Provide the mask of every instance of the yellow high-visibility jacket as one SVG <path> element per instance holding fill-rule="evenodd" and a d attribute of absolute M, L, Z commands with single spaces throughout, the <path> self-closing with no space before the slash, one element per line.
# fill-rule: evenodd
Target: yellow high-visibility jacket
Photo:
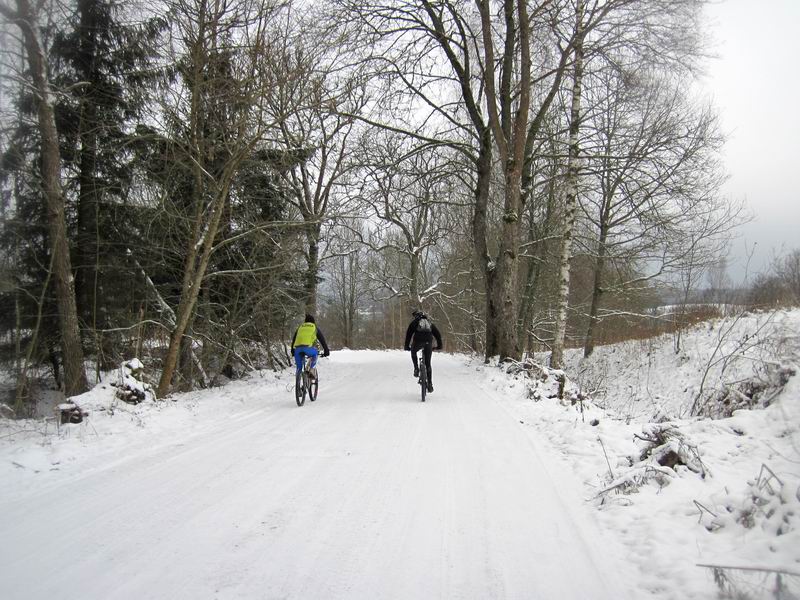
<path fill-rule="evenodd" d="M 306 346 L 311 347 L 317 342 L 317 328 L 315 323 L 305 322 L 298 327 L 293 343 L 292 347 L 295 348 L 299 346 Z"/>

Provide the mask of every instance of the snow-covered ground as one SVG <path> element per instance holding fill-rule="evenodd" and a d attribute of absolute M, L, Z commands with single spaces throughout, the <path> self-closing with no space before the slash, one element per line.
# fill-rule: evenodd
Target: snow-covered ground
<path fill-rule="evenodd" d="M 800 310 L 766 313 L 743 314 L 702 324 L 683 335 L 680 352 L 676 352 L 674 335 L 597 348 L 592 357 L 584 359 L 580 350 L 568 351 L 566 372 L 593 399 L 568 405 L 546 398 L 555 385 L 546 372 L 532 389 L 530 379 L 522 376 L 516 386 L 544 400 L 518 404 L 527 425 L 561 451 L 561 462 L 586 484 L 586 498 L 599 508 L 600 527 L 623 542 L 642 577 L 639 588 L 654 590 L 657 598 L 714 598 L 713 570 L 695 565 L 735 567 L 716 572 L 728 591 L 749 594 L 739 598 L 800 598 L 800 377 L 793 375 L 800 367 Z M 713 420 L 688 416 L 695 400 L 711 414 L 713 400 L 737 401 L 736 393 L 718 394 L 719 389 L 757 390 L 754 404 L 765 409 L 734 411 L 731 417 Z M 651 459 L 642 460 L 647 438 L 659 429 L 668 432 L 668 444 L 694 460 L 690 467 L 661 468 Z M 769 570 L 784 571 L 780 578 L 784 596 L 775 593 L 777 576 Z"/>
<path fill-rule="evenodd" d="M 582 403 L 555 399 L 553 374 L 544 370 L 509 373 L 463 356 L 434 355 L 435 393 L 421 404 L 406 353 L 338 351 L 321 363 L 320 398 L 299 408 L 294 403 L 291 373 L 258 375 L 220 387 L 133 406 L 114 400 L 114 388 L 103 384 L 76 400 L 90 417 L 78 425 L 0 420 L 0 598 L 509 598 L 654 599 L 717 598 L 712 565 L 743 568 L 716 573 L 753 597 L 797 597 L 799 578 L 781 575 L 784 596 L 775 596 L 776 574 L 747 567 L 800 573 L 800 378 L 793 375 L 777 397 L 764 390 L 758 401 L 769 406 L 716 420 L 687 417 L 695 397 L 707 398 L 719 385 L 759 376 L 772 381 L 778 371 L 798 365 L 800 312 L 740 317 L 729 331 L 724 323 L 706 324 L 684 336 L 681 353 L 675 354 L 672 338 L 602 347 L 588 361 L 571 352 L 567 375 L 594 393 Z M 669 469 L 642 455 L 645 442 L 633 436 L 657 438 L 659 431 L 687 462 Z"/>

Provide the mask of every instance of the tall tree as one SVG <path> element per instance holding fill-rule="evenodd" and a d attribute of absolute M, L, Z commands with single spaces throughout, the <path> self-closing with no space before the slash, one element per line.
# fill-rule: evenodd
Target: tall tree
<path fill-rule="evenodd" d="M 0 14 L 18 26 L 22 33 L 37 109 L 38 126 L 41 139 L 41 182 L 47 205 L 48 238 L 52 259 L 52 278 L 57 301 L 63 365 L 65 393 L 69 396 L 83 393 L 88 387 L 83 361 L 83 350 L 81 345 L 75 297 L 72 285 L 72 272 L 67 235 L 65 212 L 65 200 L 61 183 L 61 162 L 54 108 L 54 96 L 49 78 L 45 51 L 40 38 L 41 16 L 38 7 L 34 7 L 28 0 L 17 0 L 16 10 L 0 3 Z"/>
<path fill-rule="evenodd" d="M 575 36 L 573 70 L 569 124 L 568 152 L 564 190 L 564 217 L 559 265 L 559 291 L 554 335 L 550 360 L 550 366 L 556 369 L 562 369 L 569 296 L 571 246 L 577 208 L 578 180 L 580 172 L 579 153 L 579 135 L 581 124 L 581 98 L 583 79 L 584 57 L 584 0 L 577 0 L 575 15 Z"/>
<path fill-rule="evenodd" d="M 178 0 L 174 8 L 181 39 L 185 49 L 181 67 L 185 96 L 177 98 L 176 122 L 185 124 L 185 144 L 181 158 L 190 166 L 191 176 L 188 203 L 190 233 L 185 248 L 184 270 L 179 293 L 176 314 L 157 392 L 162 398 L 169 392 L 182 347 L 190 342 L 185 336 L 195 316 L 195 308 L 212 255 L 220 247 L 218 239 L 234 181 L 243 164 L 264 141 L 274 124 L 262 100 L 273 90 L 267 66 L 269 55 L 269 23 L 277 10 L 275 5 L 254 6 L 246 1 L 229 3 L 212 0 Z"/>
<path fill-rule="evenodd" d="M 369 165 L 365 166 L 361 193 L 362 201 L 368 209 L 367 216 L 377 218 L 368 238 L 362 237 L 362 242 L 380 257 L 382 267 L 372 274 L 376 288 L 383 289 L 383 299 L 400 298 L 411 306 L 421 306 L 440 293 L 440 282 L 425 264 L 432 250 L 447 234 L 442 217 L 449 201 L 452 170 L 446 156 L 434 150 L 415 147 L 397 135 L 388 134 L 380 137 L 384 143 L 371 143 L 367 151 L 372 157 Z M 379 261 L 376 256 L 372 262 L 376 267 Z"/>
<path fill-rule="evenodd" d="M 341 346 L 348 348 L 356 348 L 364 341 L 356 339 L 359 317 L 359 310 L 366 297 L 367 287 L 364 278 L 363 270 L 365 261 L 366 247 L 360 241 L 366 237 L 363 230 L 363 223 L 358 219 L 348 218 L 343 220 L 331 245 L 331 257 L 327 264 L 326 269 L 330 283 L 328 287 L 327 320 L 334 322 L 334 331 L 338 333 Z"/>
<path fill-rule="evenodd" d="M 492 23 L 489 0 L 482 0 L 479 4 L 484 65 L 485 96 L 489 121 L 503 171 L 503 189 L 504 205 L 501 229 L 501 241 L 497 260 L 491 276 L 496 279 L 496 284 L 489 287 L 488 292 L 494 298 L 489 304 L 496 312 L 494 316 L 497 347 L 490 350 L 491 355 L 497 353 L 502 361 L 506 357 L 518 360 L 520 353 L 517 324 L 518 302 L 518 273 L 521 217 L 522 213 L 522 179 L 528 131 L 532 81 L 531 74 L 531 36 L 527 0 L 505 0 L 503 7 L 504 30 L 501 38 L 502 50 L 497 58 L 500 68 L 499 79 L 495 69 L 495 29 Z"/>
<path fill-rule="evenodd" d="M 471 220 L 476 262 L 480 265 L 486 289 L 485 328 L 486 356 L 517 357 L 519 353 L 517 326 L 519 245 L 523 196 L 520 192 L 526 157 L 561 84 L 571 52 L 570 33 L 563 45 L 556 44 L 555 61 L 552 48 L 546 44 L 533 45 L 532 27 L 541 38 L 553 39 L 555 30 L 563 27 L 561 11 L 549 2 L 538 2 L 531 9 L 525 0 L 467 2 L 463 0 L 371 3 L 341 1 L 356 24 L 362 40 L 374 53 L 371 57 L 392 86 L 386 98 L 395 107 L 405 93 L 411 121 L 388 123 L 373 119 L 372 124 L 404 132 L 423 142 L 448 145 L 463 153 L 471 161 L 473 172 L 473 209 Z M 492 198 L 503 198 L 499 224 L 493 222 Z M 492 176 L 498 155 L 502 181 L 498 187 Z M 532 51 L 536 47 L 537 72 L 534 80 Z M 533 97 L 534 81 L 545 91 Z M 501 234 L 495 239 L 495 226 Z"/>
<path fill-rule="evenodd" d="M 588 324 L 584 345 L 584 355 L 589 356 L 593 351 L 597 329 L 601 319 L 601 300 L 605 292 L 608 267 L 635 261 L 647 266 L 647 277 L 651 279 L 676 270 L 689 246 L 683 242 L 694 234 L 699 215 L 715 216 L 721 220 L 713 236 L 723 236 L 736 222 L 727 211 L 719 210 L 719 189 L 723 179 L 717 156 L 722 140 L 714 113 L 708 107 L 694 106 L 667 78 L 643 71 L 638 76 L 608 71 L 594 75 L 603 96 L 594 100 L 595 114 L 586 128 L 594 131 L 589 137 L 595 141 L 597 152 L 588 158 L 594 193 L 585 193 L 581 207 L 595 231 L 594 274 Z M 633 282 L 621 281 L 616 286 L 642 285 L 645 277 L 638 277 Z"/>
<path fill-rule="evenodd" d="M 285 172 L 285 178 L 292 193 L 292 200 L 304 223 L 306 267 L 302 295 L 306 313 L 316 314 L 318 289 L 322 256 L 322 232 L 325 221 L 333 215 L 338 189 L 352 167 L 352 152 L 348 152 L 354 127 L 353 115 L 359 114 L 365 102 L 363 90 L 357 83 L 357 71 L 342 75 L 337 69 L 341 47 L 302 29 L 298 32 L 285 34 L 285 48 L 277 49 L 280 59 L 273 62 L 275 70 L 273 77 L 278 86 L 277 92 L 268 98 L 280 131 L 281 144 L 289 154 L 304 158 Z"/>
<path fill-rule="evenodd" d="M 79 317 L 93 330 L 107 327 L 113 290 L 107 289 L 106 297 L 98 293 L 102 284 L 101 274 L 114 262 L 122 262 L 118 249 L 125 245 L 106 243 L 116 230 L 125 229 L 121 223 L 112 224 L 112 205 L 123 203 L 128 191 L 131 175 L 127 148 L 132 121 L 140 115 L 155 75 L 159 70 L 154 63 L 155 39 L 166 22 L 158 15 L 141 22 L 130 22 L 119 4 L 106 0 L 78 0 L 70 29 L 55 37 L 52 54 L 59 61 L 58 86 L 70 92 L 63 95 L 56 109 L 65 163 L 76 171 L 77 205 L 77 226 L 74 255 L 76 297 Z M 107 288 L 120 283 L 108 280 Z"/>
<path fill-rule="evenodd" d="M 558 368 L 562 366 L 568 313 L 570 260 L 572 253 L 572 238 L 577 206 L 577 177 L 583 159 L 579 157 L 581 118 L 581 97 L 584 71 L 590 58 L 595 60 L 596 65 L 609 64 L 614 68 L 636 70 L 646 67 L 670 70 L 677 75 L 692 71 L 701 46 L 697 15 L 702 3 L 698 0 L 669 0 L 665 2 L 618 0 L 602 3 L 587 3 L 583 0 L 577 0 L 574 6 L 574 28 L 575 60 L 572 65 L 573 75 L 570 112 L 568 120 L 569 134 L 567 162 L 564 190 L 564 222 L 559 270 L 560 287 L 551 357 L 551 364 Z M 591 106 L 585 108 L 584 113 L 593 110 Z"/>

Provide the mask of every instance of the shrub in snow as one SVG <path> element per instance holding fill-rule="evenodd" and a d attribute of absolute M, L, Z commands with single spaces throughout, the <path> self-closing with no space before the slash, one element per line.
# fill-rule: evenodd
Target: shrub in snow
<path fill-rule="evenodd" d="M 666 422 L 662 423 L 651 423 L 643 426 L 641 435 L 635 433 L 635 438 L 640 442 L 641 450 L 640 461 L 651 461 L 668 468 L 675 470 L 677 465 L 683 466 L 705 478 L 707 470 L 701 459 L 696 445 L 691 442 L 673 423 Z"/>
<path fill-rule="evenodd" d="M 710 531 L 738 525 L 748 529 L 759 527 L 771 536 L 779 536 L 798 530 L 798 519 L 800 519 L 800 488 L 795 489 L 787 485 L 779 478 L 766 465 L 762 465 L 758 478 L 747 482 L 747 487 L 744 493 L 735 494 L 726 492 L 715 500 L 713 511 L 695 502 L 700 510 L 700 523 Z"/>
<path fill-rule="evenodd" d="M 123 363 L 117 371 L 117 379 L 110 384 L 116 388 L 116 397 L 128 403 L 137 404 L 148 399 L 152 400 L 154 396 L 151 386 L 143 381 L 144 373 L 143 365 L 139 359 L 135 358 Z"/>
<path fill-rule="evenodd" d="M 695 500 L 695 504 L 700 512 L 699 522 L 707 529 L 714 532 L 728 531 L 740 538 L 743 534 L 742 530 L 760 530 L 760 535 L 748 535 L 744 561 L 735 558 L 731 561 L 734 565 L 701 565 L 712 569 L 715 581 L 722 593 L 722 597 L 733 598 L 764 599 L 768 598 L 793 599 L 800 597 L 800 577 L 795 567 L 800 561 L 798 550 L 800 546 L 800 489 L 795 482 L 790 485 L 783 481 L 768 467 L 762 464 L 758 477 L 747 482 L 746 490 L 737 494 L 726 491 L 709 508 Z"/>
<path fill-rule="evenodd" d="M 630 466 L 619 474 L 610 473 L 606 484 L 597 496 L 601 498 L 611 490 L 628 494 L 637 492 L 642 486 L 653 482 L 662 487 L 668 484 L 673 477 L 686 470 L 699 474 L 703 478 L 708 474 L 708 470 L 702 462 L 697 448 L 673 423 L 653 423 L 643 426 L 642 434 L 634 434 L 640 449 L 639 456 L 629 458 Z"/>
<path fill-rule="evenodd" d="M 719 598 L 723 599 L 744 600 L 797 600 L 800 596 L 800 575 L 779 570 L 752 568 L 741 568 L 725 566 L 708 565 L 712 570 L 714 581 L 720 592 Z"/>
<path fill-rule="evenodd" d="M 523 375 L 537 381 L 547 381 L 550 375 L 549 370 L 544 366 L 529 359 L 526 359 L 520 362 L 516 361 L 508 361 L 506 368 L 506 372 L 512 375 Z"/>
<path fill-rule="evenodd" d="M 531 380 L 528 386 L 528 397 L 536 401 L 546 398 L 556 398 L 577 408 L 582 412 L 589 408 L 590 398 L 580 390 L 578 386 L 570 380 L 562 370 L 552 369 L 528 359 L 519 362 L 511 360 L 506 368 L 506 372 L 515 376 L 522 376 Z"/>
<path fill-rule="evenodd" d="M 700 406 L 698 411 L 699 415 L 717 419 L 730 417 L 737 410 L 743 409 L 762 408 L 768 407 L 796 372 L 794 368 L 775 364 L 764 364 L 757 375 L 729 385 L 724 385 L 719 389 L 713 391 Z"/>
<path fill-rule="evenodd" d="M 625 494 L 637 493 L 642 486 L 654 482 L 661 487 L 667 485 L 669 481 L 675 474 L 672 470 L 647 461 L 642 461 L 625 470 L 621 473 L 613 477 L 609 477 L 605 486 L 598 492 L 597 497 L 603 502 L 607 494 L 612 491 Z"/>

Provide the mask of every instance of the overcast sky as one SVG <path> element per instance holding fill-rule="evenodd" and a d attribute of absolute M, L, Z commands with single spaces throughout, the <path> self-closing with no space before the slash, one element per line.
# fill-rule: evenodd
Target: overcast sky
<path fill-rule="evenodd" d="M 714 41 L 714 50 L 719 58 L 708 61 L 705 87 L 720 111 L 723 127 L 728 136 L 724 157 L 730 177 L 724 192 L 733 198 L 745 198 L 755 220 L 741 229 L 740 236 L 733 244 L 729 273 L 735 284 L 743 283 L 745 244 L 755 249 L 749 269 L 751 281 L 753 273 L 765 269 L 774 254 L 800 247 L 800 65 L 800 38 L 797 33 L 800 26 L 800 0 L 723 0 L 707 6 L 707 18 Z"/>

